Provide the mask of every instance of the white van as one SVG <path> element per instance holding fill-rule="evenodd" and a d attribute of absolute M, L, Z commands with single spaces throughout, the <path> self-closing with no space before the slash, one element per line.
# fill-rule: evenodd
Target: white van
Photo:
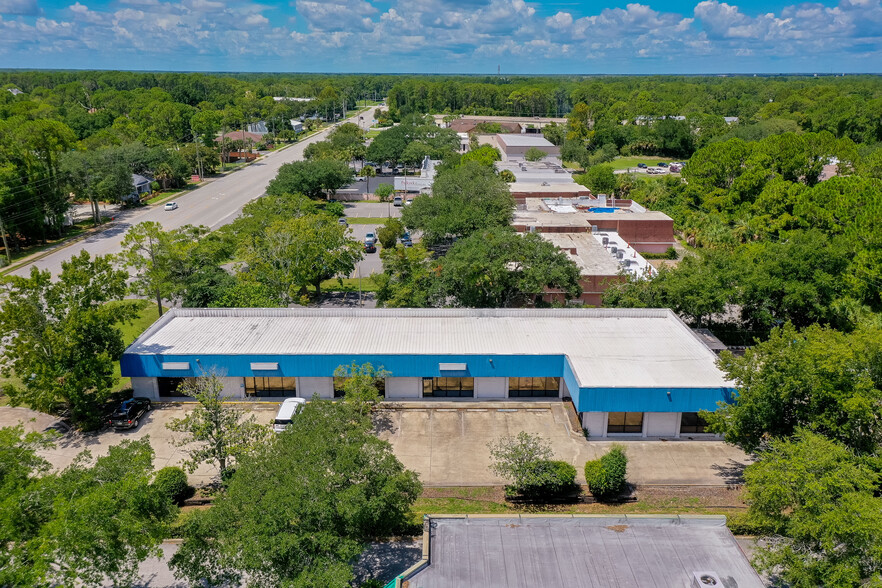
<path fill-rule="evenodd" d="M 306 401 L 304 398 L 286 398 L 283 402 L 279 410 L 273 423 L 273 429 L 274 433 L 283 433 L 291 423 L 293 417 L 301 411 Z"/>
<path fill-rule="evenodd" d="M 396 206 L 402 206 L 403 204 L 403 200 L 402 196 L 398 195 L 397 195 L 393 197 L 393 205 Z"/>

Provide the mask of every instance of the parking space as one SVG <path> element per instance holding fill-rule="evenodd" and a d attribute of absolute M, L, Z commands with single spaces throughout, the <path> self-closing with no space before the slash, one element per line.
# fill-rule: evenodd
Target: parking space
<path fill-rule="evenodd" d="M 584 483 L 584 463 L 602 456 L 615 441 L 586 441 L 580 430 L 573 427 L 567 403 L 558 402 L 525 401 L 521 402 L 457 402 L 422 401 L 384 404 L 376 419 L 378 437 L 390 442 L 395 453 L 405 466 L 417 472 L 426 486 L 475 486 L 502 485 L 504 481 L 489 471 L 490 459 L 488 444 L 500 437 L 524 431 L 542 436 L 550 442 L 555 459 L 567 461 L 577 468 L 579 482 Z M 742 451 L 721 441 L 676 441 L 642 440 L 631 438 L 619 440 L 628 454 L 628 480 L 635 484 L 690 485 L 723 486 L 739 482 L 741 473 L 751 459 Z M 90 434 L 65 432 L 52 449 L 40 452 L 56 468 L 65 468 L 82 450 L 89 449 L 95 458 L 106 454 L 109 447 L 125 440 L 149 438 L 155 453 L 155 468 L 178 465 L 185 459 L 185 449 L 177 446 L 182 436 L 167 429 L 166 424 L 175 418 L 182 418 L 194 405 L 186 403 L 160 403 L 142 419 L 138 428 L 126 431 L 106 430 Z M 23 423 L 27 431 L 43 431 L 58 426 L 57 418 L 22 408 L 0 407 L 0 428 Z M 259 423 L 269 425 L 276 414 L 278 403 L 240 403 Z M 191 484 L 200 485 L 213 481 L 217 473 L 213 466 L 201 466 L 190 478 Z"/>
<path fill-rule="evenodd" d="M 180 466 L 186 457 L 186 448 L 177 446 L 184 434 L 171 432 L 166 426 L 172 419 L 184 417 L 192 408 L 193 404 L 158 403 L 142 418 L 138 428 L 118 431 L 109 428 L 93 433 L 68 432 L 58 439 L 54 447 L 39 453 L 57 469 L 62 469 L 70 465 L 78 454 L 84 450 L 90 450 L 94 458 L 106 455 L 109 448 L 127 439 L 136 440 L 148 438 L 155 452 L 154 469 L 170 466 Z M 0 426 L 11 426 L 22 422 L 27 431 L 44 431 L 53 426 L 58 420 L 50 416 L 23 408 L 0 407 Z M 260 423 L 270 425 L 278 409 L 278 403 L 258 404 L 242 403 L 243 407 Z M 217 474 L 216 467 L 203 465 L 188 477 L 192 485 L 204 485 L 214 480 Z"/>
<path fill-rule="evenodd" d="M 584 463 L 602 456 L 615 441 L 587 441 L 580 430 L 574 429 L 568 416 L 566 404 L 538 402 L 473 403 L 409 402 L 394 409 L 381 411 L 377 427 L 378 435 L 392 444 L 395 453 L 405 466 L 416 471 L 426 486 L 470 486 L 499 485 L 506 482 L 488 470 L 491 462 L 488 444 L 502 436 L 515 435 L 521 431 L 540 435 L 550 442 L 555 459 L 566 461 L 576 466 L 579 483 L 584 483 Z M 634 484 L 695 485 L 725 485 L 738 482 L 742 470 L 751 460 L 738 448 L 719 441 L 643 441 L 631 438 L 618 441 L 624 445 L 629 458 L 628 478 Z"/>

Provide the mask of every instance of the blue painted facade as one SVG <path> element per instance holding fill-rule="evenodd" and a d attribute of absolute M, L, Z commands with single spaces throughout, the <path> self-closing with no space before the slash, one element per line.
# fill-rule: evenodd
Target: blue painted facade
<path fill-rule="evenodd" d="M 715 410 L 719 401 L 731 401 L 731 390 L 724 388 L 601 388 L 579 385 L 568 359 L 562 355 L 303 355 L 241 355 L 231 356 L 197 355 L 156 355 L 124 354 L 121 359 L 121 372 L 124 377 L 196 377 L 212 370 L 229 377 L 331 377 L 339 365 L 371 363 L 376 368 L 382 367 L 395 377 L 562 377 L 577 410 L 581 412 L 695 412 L 701 410 Z M 190 370 L 162 370 L 163 362 L 186 362 L 190 364 Z M 464 363 L 468 368 L 464 371 L 440 371 L 439 363 Z M 272 371 L 250 369 L 251 362 L 277 363 L 280 369 Z"/>

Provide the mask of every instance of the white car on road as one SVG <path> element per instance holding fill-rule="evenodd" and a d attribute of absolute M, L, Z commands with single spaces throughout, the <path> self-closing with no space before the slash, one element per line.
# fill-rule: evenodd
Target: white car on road
<path fill-rule="evenodd" d="M 169 211 L 175 210 L 178 208 L 178 204 L 175 202 L 169 202 L 165 204 L 164 209 L 164 210 Z"/>
<path fill-rule="evenodd" d="M 286 398 L 283 402 L 279 410 L 273 423 L 273 431 L 276 433 L 283 433 L 291 423 L 294 416 L 300 412 L 305 405 L 306 400 L 303 398 L 298 398 Z"/>

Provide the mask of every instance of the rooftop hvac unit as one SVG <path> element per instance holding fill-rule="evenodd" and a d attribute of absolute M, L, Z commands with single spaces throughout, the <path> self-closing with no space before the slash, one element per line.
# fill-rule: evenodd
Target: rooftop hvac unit
<path fill-rule="evenodd" d="M 623 259 L 622 260 L 622 264 L 623 264 L 625 268 L 629 268 L 631 266 L 632 260 L 627 258 Z"/>
<path fill-rule="evenodd" d="M 609 247 L 609 249 L 610 253 L 615 254 L 616 254 L 618 250 L 617 246 L 613 245 Z"/>
<path fill-rule="evenodd" d="M 714 572 L 702 571 L 704 572 L 693 572 L 693 579 L 691 585 L 692 588 L 724 588 L 724 584 L 718 575 Z"/>
<path fill-rule="evenodd" d="M 617 250 L 616 253 L 616 257 L 620 260 L 624 258 L 624 255 L 625 251 L 623 250 Z"/>
<path fill-rule="evenodd" d="M 606 246 L 609 242 L 609 237 L 605 236 L 603 236 L 602 239 L 602 245 Z"/>
<path fill-rule="evenodd" d="M 597 234 L 598 232 L 598 227 L 594 225 L 589 225 L 591 229 L 591 233 L 593 234 Z"/>
<path fill-rule="evenodd" d="M 536 226 L 530 226 L 529 225 L 528 230 L 530 233 L 535 233 L 536 231 Z"/>

